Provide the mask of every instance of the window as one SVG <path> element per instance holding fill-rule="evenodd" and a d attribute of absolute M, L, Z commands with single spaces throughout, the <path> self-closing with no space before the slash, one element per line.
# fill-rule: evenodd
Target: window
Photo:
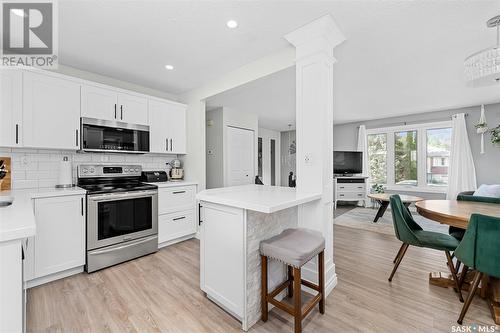
<path fill-rule="evenodd" d="M 368 136 L 368 152 L 369 176 L 373 183 L 382 184 L 387 184 L 387 134 L 372 134 Z"/>
<path fill-rule="evenodd" d="M 367 130 L 368 175 L 372 184 L 385 184 L 388 188 L 421 191 L 444 191 L 448 183 L 448 170 L 451 141 L 451 121 L 437 123 L 408 125 L 396 127 L 372 129 Z"/>
<path fill-rule="evenodd" d="M 395 184 L 400 185 L 406 185 L 417 186 L 417 131 L 403 131 L 394 133 L 394 166 Z"/>
<path fill-rule="evenodd" d="M 446 186 L 448 183 L 448 170 L 451 141 L 451 128 L 441 128 L 437 129 L 427 129 L 427 155 L 426 180 L 428 185 L 439 186 Z"/>

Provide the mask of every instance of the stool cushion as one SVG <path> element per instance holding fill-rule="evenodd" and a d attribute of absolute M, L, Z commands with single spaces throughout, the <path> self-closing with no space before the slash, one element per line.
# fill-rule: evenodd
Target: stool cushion
<path fill-rule="evenodd" d="M 287 264 L 298 268 L 302 266 L 325 249 L 325 242 L 324 238 L 320 232 L 302 228 L 297 228 L 295 229 L 286 229 L 281 233 L 269 239 L 265 240 L 260 243 L 260 251 L 261 255 L 275 259 Z"/>

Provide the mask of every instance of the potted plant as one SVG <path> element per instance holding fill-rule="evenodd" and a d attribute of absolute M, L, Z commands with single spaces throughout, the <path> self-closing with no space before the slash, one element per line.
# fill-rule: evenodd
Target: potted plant
<path fill-rule="evenodd" d="M 372 193 L 385 193 L 384 188 L 382 184 L 373 184 L 371 188 L 372 189 Z"/>
<path fill-rule="evenodd" d="M 486 122 L 481 122 L 474 125 L 474 126 L 476 129 L 478 134 L 482 134 L 488 131 L 488 127 Z"/>
<path fill-rule="evenodd" d="M 492 129 L 491 130 L 491 140 L 492 144 L 498 147 L 500 147 L 500 125 L 498 125 L 498 126 Z"/>

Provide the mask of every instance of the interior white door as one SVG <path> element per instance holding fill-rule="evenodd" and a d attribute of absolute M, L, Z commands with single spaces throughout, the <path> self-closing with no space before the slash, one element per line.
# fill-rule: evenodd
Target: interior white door
<path fill-rule="evenodd" d="M 234 186 L 248 184 L 252 184 L 254 175 L 254 150 L 255 146 L 254 137 L 254 132 L 255 131 L 228 126 L 227 129 L 227 171 L 226 176 L 227 182 L 227 186 Z"/>
<path fill-rule="evenodd" d="M 105 120 L 117 120 L 118 115 L 117 94 L 115 91 L 98 87 L 83 85 L 82 90 L 81 113 L 83 117 L 93 118 Z"/>
<path fill-rule="evenodd" d="M 74 150 L 79 148 L 80 112 L 80 84 L 67 80 L 46 75 L 29 72 L 24 72 L 23 77 L 23 136 L 24 146 L 29 147 L 33 147 Z"/>
<path fill-rule="evenodd" d="M 148 102 L 146 98 L 129 94 L 119 93 L 118 96 L 119 111 L 117 115 L 117 120 L 133 124 L 148 125 Z"/>
<path fill-rule="evenodd" d="M 17 69 L 4 69 L 0 71 L 0 146 L 11 147 L 22 146 L 22 137 L 21 133 L 22 119 L 22 72 Z"/>

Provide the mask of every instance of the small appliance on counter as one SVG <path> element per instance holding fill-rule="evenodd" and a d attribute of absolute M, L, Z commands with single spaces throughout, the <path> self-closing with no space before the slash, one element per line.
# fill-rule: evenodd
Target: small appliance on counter
<path fill-rule="evenodd" d="M 0 157 L 0 191 L 5 190 L 10 190 L 11 186 L 11 159 L 8 157 Z"/>
<path fill-rule="evenodd" d="M 144 182 L 165 182 L 168 180 L 167 173 L 166 171 L 142 171 L 140 180 Z"/>
<path fill-rule="evenodd" d="M 54 187 L 59 188 L 70 188 L 74 186 L 73 182 L 72 171 L 72 165 L 67 156 L 64 156 L 61 162 L 60 161 L 59 173 L 58 182 L 56 186 Z"/>
<path fill-rule="evenodd" d="M 182 162 L 178 159 L 174 159 L 171 163 L 170 161 L 170 165 L 172 168 L 170 172 L 170 180 L 173 181 L 179 181 L 183 180 L 184 174 L 181 163 Z"/>

